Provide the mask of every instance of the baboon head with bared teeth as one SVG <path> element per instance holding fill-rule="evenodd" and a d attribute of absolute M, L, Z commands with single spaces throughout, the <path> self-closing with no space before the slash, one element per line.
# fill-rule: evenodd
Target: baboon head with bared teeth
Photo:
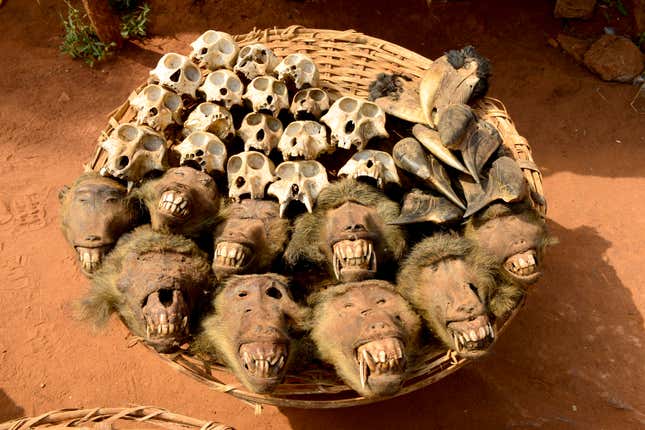
<path fill-rule="evenodd" d="M 214 300 L 214 314 L 205 319 L 202 325 L 203 329 L 202 341 L 213 346 L 228 367 L 249 390 L 259 393 L 271 392 L 283 380 L 293 348 L 293 339 L 291 332 L 302 327 L 306 318 L 307 310 L 293 301 L 289 294 L 287 278 L 276 274 L 267 273 L 258 275 L 236 275 L 229 278 Z"/>
<path fill-rule="evenodd" d="M 287 243 L 289 231 L 289 220 L 279 217 L 279 204 L 273 201 L 250 199 L 245 199 L 239 202 L 232 202 L 224 210 L 223 221 L 215 227 L 214 238 L 214 249 L 213 270 L 218 280 L 234 274 L 259 273 L 269 270 L 274 261 L 282 254 Z"/>
<path fill-rule="evenodd" d="M 171 168 L 160 178 L 145 182 L 140 189 L 135 191 L 134 195 L 142 200 L 148 209 L 153 229 L 160 232 L 185 235 L 193 237 L 198 236 L 213 226 L 218 220 L 217 216 L 220 202 L 218 189 L 213 179 L 207 174 L 187 166 Z"/>
<path fill-rule="evenodd" d="M 212 287 L 213 279 L 208 257 L 191 240 L 179 235 L 169 235 L 156 232 L 147 225 L 138 228 L 122 237 L 92 280 L 92 286 L 88 294 L 80 303 L 81 317 L 92 320 L 98 324 L 104 323 L 112 312 L 117 312 L 131 331 L 159 352 L 171 352 L 188 339 L 194 313 L 206 294 Z"/>
<path fill-rule="evenodd" d="M 488 299 L 495 286 L 494 274 L 494 265 L 484 256 L 476 252 L 474 245 L 469 241 L 455 234 L 441 233 L 427 238 L 417 244 L 402 264 L 397 280 L 397 289 L 420 313 L 429 329 L 447 346 L 463 357 L 474 358 L 482 355 L 487 351 L 494 341 L 496 333 L 492 315 L 488 308 Z"/>
<path fill-rule="evenodd" d="M 90 276 L 99 268 L 105 255 L 112 249 L 120 236 L 138 224 L 140 220 L 140 212 L 137 205 L 132 204 L 133 200 L 126 197 L 126 188 L 118 182 L 112 179 L 103 177 L 96 172 L 82 174 L 70 187 L 65 187 L 59 191 L 59 199 L 61 203 L 61 227 L 66 240 L 75 248 L 82 271 L 85 275 Z"/>
<path fill-rule="evenodd" d="M 285 253 L 285 259 L 289 265 L 295 266 L 301 263 L 312 263 L 319 266 L 326 267 L 331 276 L 338 282 L 350 282 L 374 278 L 382 267 L 401 258 L 405 250 L 405 238 L 403 229 L 398 226 L 387 224 L 398 218 L 400 209 L 398 204 L 390 200 L 380 191 L 373 186 L 350 179 L 343 179 L 328 186 L 321 191 L 313 212 L 304 214 L 296 220 L 293 236 Z"/>
<path fill-rule="evenodd" d="M 394 291 L 394 286 L 386 281 L 378 280 L 369 280 L 360 282 L 341 284 L 320 292 L 314 296 L 313 325 L 311 336 L 315 343 L 322 359 L 334 365 L 338 374 L 346 384 L 363 396 L 372 397 L 393 395 L 400 390 L 413 354 L 417 347 L 421 325 L 421 321 L 404 299 Z"/>

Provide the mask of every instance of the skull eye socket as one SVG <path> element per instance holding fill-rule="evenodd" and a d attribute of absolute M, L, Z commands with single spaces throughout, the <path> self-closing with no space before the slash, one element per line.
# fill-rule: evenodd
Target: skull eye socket
<path fill-rule="evenodd" d="M 284 59 L 284 63 L 287 65 L 292 65 L 296 63 L 298 58 L 297 57 L 296 55 L 292 54 L 290 55 L 289 55 Z"/>
<path fill-rule="evenodd" d="M 293 163 L 289 162 L 284 162 L 277 167 L 276 174 L 281 178 L 289 178 L 293 176 L 294 176 L 296 168 L 295 167 Z"/>
<path fill-rule="evenodd" d="M 226 77 L 222 72 L 218 71 L 212 73 L 208 75 L 207 80 L 212 84 L 216 86 L 220 86 L 224 84 Z"/>
<path fill-rule="evenodd" d="M 225 150 L 224 145 L 219 142 L 215 141 L 212 141 L 207 145 L 206 150 L 211 154 L 213 154 L 219 156 L 223 155 Z"/>
<path fill-rule="evenodd" d="M 229 160 L 227 164 L 227 170 L 231 173 L 235 173 L 239 171 L 243 163 L 242 162 L 241 158 L 237 156 L 232 156 Z"/>
<path fill-rule="evenodd" d="M 314 64 L 312 62 L 308 61 L 303 61 L 301 64 L 302 68 L 305 73 L 310 74 L 314 72 L 315 68 Z"/>
<path fill-rule="evenodd" d="M 357 101 L 351 98 L 345 97 L 340 100 L 338 105 L 341 110 L 347 113 L 350 113 L 357 109 L 358 104 Z"/>
<path fill-rule="evenodd" d="M 223 53 L 224 54 L 232 54 L 234 51 L 234 46 L 229 40 L 223 39 L 218 42 L 216 46 L 219 52 Z"/>
<path fill-rule="evenodd" d="M 151 85 L 147 87 L 143 90 L 143 91 L 147 99 L 152 102 L 159 100 L 161 97 L 162 92 L 162 88 L 156 85 Z"/>
<path fill-rule="evenodd" d="M 379 110 L 378 106 L 376 104 L 370 103 L 364 103 L 361 107 L 359 111 L 362 115 L 369 117 L 374 117 L 378 114 Z"/>
<path fill-rule="evenodd" d="M 255 62 L 262 65 L 266 63 L 267 62 L 268 54 L 266 50 L 264 49 L 260 49 L 257 54 L 255 58 Z"/>
<path fill-rule="evenodd" d="M 311 163 L 302 163 L 301 167 L 301 171 L 304 176 L 309 178 L 315 176 L 320 172 L 320 168 L 318 164 L 319 163 L 313 162 Z"/>
<path fill-rule="evenodd" d="M 149 151 L 158 151 L 163 145 L 163 141 L 160 137 L 152 135 L 147 135 L 143 137 L 142 142 L 144 149 L 148 150 Z"/>
<path fill-rule="evenodd" d="M 281 82 L 275 82 L 274 86 L 273 87 L 274 92 L 278 94 L 279 95 L 284 95 L 287 93 L 287 89 L 285 85 Z"/>
<path fill-rule="evenodd" d="M 268 79 L 263 77 L 260 77 L 253 80 L 252 85 L 254 88 L 260 91 L 265 91 L 267 90 L 269 85 L 269 81 Z"/>
<path fill-rule="evenodd" d="M 268 126 L 271 131 L 276 132 L 280 130 L 282 126 L 280 121 L 272 117 L 269 117 L 267 121 Z"/>
<path fill-rule="evenodd" d="M 167 54 L 165 59 L 163 60 L 163 64 L 169 69 L 176 69 L 180 67 L 182 63 L 182 58 L 177 54 Z"/>
<path fill-rule="evenodd" d="M 164 101 L 164 105 L 169 109 L 172 111 L 174 111 L 178 109 L 181 103 L 181 99 L 178 95 L 174 94 L 170 94 Z"/>
<path fill-rule="evenodd" d="M 318 102 L 322 101 L 325 97 L 325 93 L 321 90 L 317 89 L 314 89 L 309 92 L 310 97 L 317 102 Z"/>
<path fill-rule="evenodd" d="M 202 114 L 206 116 L 210 116 L 214 114 L 216 109 L 215 105 L 212 103 L 203 103 L 199 105 L 199 110 Z"/>
<path fill-rule="evenodd" d="M 262 114 L 258 113 L 253 113 L 248 115 L 247 115 L 244 121 L 249 125 L 254 126 L 260 124 L 262 120 Z"/>
<path fill-rule="evenodd" d="M 247 47 L 242 48 L 242 49 L 239 54 L 240 59 L 241 58 L 246 57 L 250 54 L 251 49 L 252 48 L 247 46 Z"/>
<path fill-rule="evenodd" d="M 265 161 L 261 154 L 257 153 L 252 153 L 248 156 L 247 160 L 249 167 L 256 170 L 260 169 L 264 166 L 265 162 Z"/>
<path fill-rule="evenodd" d="M 293 122 L 288 125 L 286 130 L 283 132 L 289 136 L 295 136 L 300 133 L 300 132 L 302 128 L 302 124 L 299 122 Z"/>
<path fill-rule="evenodd" d="M 282 294 L 279 289 L 275 288 L 277 287 L 271 286 L 273 287 L 269 287 L 265 292 L 266 295 L 275 299 L 279 299 L 278 300 L 282 298 Z"/>
<path fill-rule="evenodd" d="M 193 66 L 190 66 L 185 69 L 185 73 L 188 80 L 195 82 L 199 81 L 201 77 L 201 75 L 198 68 L 197 68 Z"/>
<path fill-rule="evenodd" d="M 320 134 L 321 130 L 321 125 L 315 122 L 311 121 L 305 123 L 304 128 L 306 133 L 311 136 L 311 135 L 315 135 Z"/>
<path fill-rule="evenodd" d="M 209 30 L 202 35 L 202 39 L 205 43 L 209 44 L 212 44 L 216 42 L 220 37 L 215 30 Z"/>
<path fill-rule="evenodd" d="M 129 124 L 125 124 L 118 127 L 117 131 L 117 135 L 120 140 L 128 142 L 135 140 L 139 133 L 139 130 L 134 126 Z"/>
<path fill-rule="evenodd" d="M 227 82 L 227 86 L 231 91 L 236 92 L 240 92 L 242 88 L 242 86 L 241 82 L 238 78 L 234 77 L 230 77 Z"/>

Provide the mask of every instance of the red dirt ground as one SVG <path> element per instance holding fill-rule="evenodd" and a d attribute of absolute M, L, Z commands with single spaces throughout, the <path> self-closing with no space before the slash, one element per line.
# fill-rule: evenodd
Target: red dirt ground
<path fill-rule="evenodd" d="M 0 307 L 7 312 L 0 320 L 0 421 L 66 407 L 89 407 L 143 404 L 160 406 L 182 414 L 224 422 L 242 429 L 347 429 L 351 428 L 394 429 L 632 429 L 645 427 L 645 359 L 643 247 L 645 240 L 645 121 L 629 107 L 635 87 L 602 82 L 546 43 L 562 26 L 551 14 L 553 1 L 484 0 L 426 4 L 422 1 L 277 0 L 270 2 L 247 0 L 209 2 L 153 1 L 153 38 L 127 46 L 116 58 L 93 69 L 59 54 L 63 1 L 10 0 L 0 11 L 3 32 L 0 41 L 0 270 Z M 107 117 L 147 75 L 163 51 L 188 52 L 188 43 L 209 27 L 240 34 L 257 27 L 287 26 L 296 23 L 315 28 L 353 29 L 397 43 L 434 59 L 447 49 L 473 43 L 492 60 L 495 72 L 490 94 L 504 101 L 523 135 L 527 137 L 545 177 L 551 231 L 562 242 L 548 255 L 546 275 L 529 298 L 527 306 L 487 357 L 429 387 L 400 398 L 369 406 L 329 411 L 265 408 L 260 417 L 247 405 L 227 395 L 216 393 L 170 368 L 140 344 L 129 349 L 124 326 L 114 320 L 99 334 L 71 318 L 71 303 L 89 288 L 58 228 L 58 188 L 73 181 L 89 157 Z"/>

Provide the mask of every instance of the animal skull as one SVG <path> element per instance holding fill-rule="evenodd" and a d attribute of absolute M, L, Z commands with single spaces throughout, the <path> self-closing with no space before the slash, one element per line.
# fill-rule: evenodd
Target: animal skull
<path fill-rule="evenodd" d="M 309 160 L 315 159 L 322 153 L 332 152 L 335 148 L 328 143 L 326 128 L 320 123 L 313 121 L 293 121 L 287 127 L 282 135 L 278 144 L 278 148 L 282 153 L 284 159 L 287 160 L 300 157 Z"/>
<path fill-rule="evenodd" d="M 243 47 L 240 51 L 236 63 L 234 67 L 234 71 L 249 81 L 259 76 L 271 74 L 280 61 L 273 52 L 263 44 L 253 44 Z"/>
<path fill-rule="evenodd" d="M 221 104 L 228 109 L 235 105 L 242 105 L 243 85 L 240 79 L 232 71 L 225 69 L 220 69 L 208 74 L 203 84 L 199 89 L 205 96 L 207 101 Z"/>
<path fill-rule="evenodd" d="M 187 136 L 193 132 L 198 131 L 204 131 L 212 133 L 224 142 L 233 136 L 235 132 L 233 118 L 230 112 L 225 108 L 210 102 L 204 102 L 197 106 L 189 115 L 184 124 L 183 135 Z"/>
<path fill-rule="evenodd" d="M 261 153 L 254 151 L 245 151 L 230 157 L 227 164 L 227 170 L 229 190 L 229 197 L 237 201 L 243 196 L 248 194 L 252 199 L 262 199 L 265 195 L 265 189 L 268 184 L 274 181 L 274 174 L 275 168 L 273 163 L 268 157 Z"/>
<path fill-rule="evenodd" d="M 376 182 L 378 188 L 382 188 L 389 183 L 394 183 L 401 186 L 400 181 L 393 158 L 389 153 L 383 151 L 371 150 L 363 150 L 355 154 L 338 172 L 338 176 L 348 176 L 352 178 L 367 177 L 373 178 Z"/>
<path fill-rule="evenodd" d="M 232 69 L 235 63 L 239 49 L 232 36 L 227 33 L 213 30 L 208 30 L 197 39 L 189 45 L 193 48 L 189 58 L 203 68 L 214 70 L 223 68 Z"/>
<path fill-rule="evenodd" d="M 276 173 L 277 181 L 271 184 L 268 189 L 268 194 L 277 197 L 280 204 L 280 217 L 283 217 L 288 206 L 291 201 L 299 201 L 304 204 L 308 212 L 312 212 L 315 201 L 318 195 L 323 188 L 328 185 L 327 173 L 325 168 L 320 162 L 309 160 L 311 161 L 286 161 L 277 166 Z"/>
<path fill-rule="evenodd" d="M 299 120 L 308 119 L 312 119 L 319 120 L 323 113 L 329 110 L 331 103 L 329 96 L 325 91 L 319 88 L 307 88 L 297 92 L 294 97 L 290 107 L 290 111 L 295 118 Z"/>
<path fill-rule="evenodd" d="M 331 134 L 332 142 L 338 146 L 345 149 L 350 149 L 353 144 L 360 151 L 364 149 L 369 140 L 376 137 L 388 137 L 389 135 L 385 128 L 385 121 L 386 119 L 384 111 L 376 104 L 365 100 L 349 96 L 345 96 L 334 102 L 329 111 L 320 119 L 331 128 Z"/>
<path fill-rule="evenodd" d="M 217 173 L 223 175 L 225 171 L 224 166 L 227 156 L 227 150 L 225 145 L 218 137 L 211 133 L 203 131 L 194 131 L 179 144 L 172 149 L 180 156 L 180 165 L 189 165 L 209 174 Z"/>
<path fill-rule="evenodd" d="M 267 114 L 258 112 L 253 112 L 246 115 L 242 121 L 238 134 L 244 142 L 244 150 L 247 151 L 253 149 L 264 152 L 268 156 L 271 151 L 277 146 L 283 133 L 283 127 L 281 121 Z"/>
<path fill-rule="evenodd" d="M 315 64 L 308 56 L 298 53 L 287 55 L 275 68 L 275 72 L 278 78 L 286 83 L 291 87 L 292 86 L 299 90 L 306 87 L 315 87 L 318 85 L 319 73 Z"/>
<path fill-rule="evenodd" d="M 113 177 L 131 182 L 136 182 L 141 179 L 148 173 L 154 170 L 165 171 L 168 167 L 166 157 L 167 143 L 164 137 L 159 133 L 146 126 L 142 126 L 126 123 L 118 126 L 105 141 L 101 142 L 100 146 L 107 152 L 108 158 L 105 165 L 101 170 L 101 175 Z"/>
<path fill-rule="evenodd" d="M 174 53 L 166 53 L 159 61 L 155 69 L 150 71 L 151 77 L 161 85 L 176 92 L 177 94 L 182 95 L 186 94 L 194 98 L 196 97 L 196 91 L 199 86 L 201 79 L 200 69 L 185 56 Z"/>
<path fill-rule="evenodd" d="M 142 125 L 147 125 L 155 130 L 163 132 L 170 124 L 182 124 L 181 116 L 183 109 L 183 103 L 181 97 L 173 92 L 169 91 L 158 85 L 150 84 L 145 87 L 135 96 L 131 98 L 130 103 L 133 108 L 137 110 L 136 123 Z"/>
<path fill-rule="evenodd" d="M 270 76 L 260 76 L 253 79 L 249 85 L 243 97 L 252 107 L 253 111 L 259 111 L 264 110 L 269 112 L 276 118 L 282 109 L 289 109 L 289 104 L 288 93 L 286 85 L 282 82 Z"/>

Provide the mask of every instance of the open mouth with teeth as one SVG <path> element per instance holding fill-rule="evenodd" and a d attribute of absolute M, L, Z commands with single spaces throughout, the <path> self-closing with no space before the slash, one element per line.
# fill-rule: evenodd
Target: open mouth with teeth
<path fill-rule="evenodd" d="M 162 352 L 169 351 L 181 341 L 187 337 L 189 333 L 189 321 L 188 308 L 180 290 L 162 289 L 148 295 L 142 308 L 145 320 L 146 334 L 146 342 L 154 346 L 157 351 Z"/>
<path fill-rule="evenodd" d="M 252 251 L 250 247 L 239 243 L 224 241 L 217 243 L 215 251 L 214 262 L 217 267 L 225 270 L 229 269 L 234 271 L 242 268 L 249 264 L 252 258 Z"/>
<path fill-rule="evenodd" d="M 406 366 L 405 348 L 401 340 L 395 337 L 382 338 L 364 343 L 355 349 L 355 358 L 358 365 L 361 385 L 363 389 L 368 389 L 375 394 L 387 394 L 397 390 L 400 386 Z"/>
<path fill-rule="evenodd" d="M 243 343 L 239 348 L 239 359 L 243 369 L 249 378 L 251 383 L 261 392 L 269 391 L 279 383 L 284 373 L 285 365 L 288 355 L 288 346 L 284 343 L 278 343 L 263 341 L 261 342 L 255 342 Z"/>
<path fill-rule="evenodd" d="M 377 269 L 377 260 L 372 241 L 363 239 L 355 240 L 340 240 L 333 245 L 333 265 L 335 277 L 344 282 L 348 282 L 360 280 L 370 277 L 376 273 Z"/>
<path fill-rule="evenodd" d="M 190 214 L 190 206 L 188 198 L 180 192 L 173 190 L 163 192 L 159 200 L 158 206 L 158 210 L 162 213 L 169 216 L 182 219 L 187 218 Z"/>
<path fill-rule="evenodd" d="M 109 252 L 112 247 L 111 245 L 104 245 L 106 246 L 90 247 L 77 246 L 75 247 L 82 270 L 86 273 L 90 274 L 95 272 L 100 267 L 103 257 Z"/>
<path fill-rule="evenodd" d="M 460 355 L 468 357 L 476 357 L 482 355 L 493 344 L 495 337 L 495 329 L 486 315 L 481 315 L 466 320 L 454 321 L 447 323 L 448 333 L 452 338 L 455 349 Z"/>
<path fill-rule="evenodd" d="M 534 282 L 541 274 L 538 269 L 538 260 L 536 251 L 531 249 L 527 251 L 515 254 L 507 258 L 503 265 L 505 270 L 514 277 L 524 282 Z"/>

